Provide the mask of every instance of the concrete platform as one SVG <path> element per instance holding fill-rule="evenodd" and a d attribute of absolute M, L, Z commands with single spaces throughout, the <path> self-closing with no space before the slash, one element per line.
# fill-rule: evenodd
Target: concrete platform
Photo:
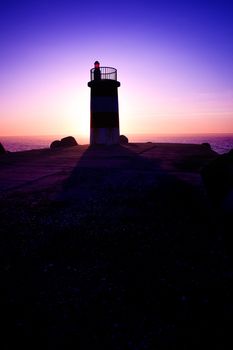
<path fill-rule="evenodd" d="M 93 171 L 93 169 L 117 169 L 123 171 L 129 171 L 133 169 L 135 171 L 152 171 L 156 173 L 164 172 L 177 175 L 187 180 L 194 181 L 198 181 L 199 177 L 199 170 L 201 166 L 218 155 L 215 152 L 201 145 L 191 144 L 141 143 L 133 143 L 123 146 L 99 146 L 91 147 L 87 145 L 54 150 L 46 149 L 21 152 L 9 153 L 0 157 L 0 194 L 33 187 L 38 190 L 40 186 L 47 186 L 64 181 L 69 177 L 74 169 L 85 169 L 88 173 Z"/>

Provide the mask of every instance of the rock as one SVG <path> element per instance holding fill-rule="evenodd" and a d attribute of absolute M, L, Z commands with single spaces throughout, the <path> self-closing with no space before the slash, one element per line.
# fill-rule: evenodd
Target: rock
<path fill-rule="evenodd" d="M 51 149 L 57 148 L 61 147 L 61 141 L 57 140 L 56 140 L 52 142 L 50 146 Z"/>
<path fill-rule="evenodd" d="M 61 139 L 61 146 L 64 147 L 69 147 L 78 145 L 78 144 L 74 137 L 70 136 L 66 137 Z"/>
<path fill-rule="evenodd" d="M 129 142 L 127 137 L 124 135 L 120 135 L 119 139 L 119 143 L 122 144 L 128 144 L 128 142 Z"/>
<path fill-rule="evenodd" d="M 0 155 L 3 154 L 7 153 L 6 152 L 6 151 L 2 144 L 0 142 Z"/>
<path fill-rule="evenodd" d="M 226 199 L 231 197 L 230 194 L 233 190 L 233 148 L 231 151 L 225 154 L 219 156 L 215 159 L 209 163 L 203 168 L 201 173 L 203 181 L 210 199 L 214 205 L 218 206 L 222 206 Z"/>
<path fill-rule="evenodd" d="M 56 140 L 51 143 L 50 148 L 52 149 L 64 147 L 70 147 L 78 145 L 78 144 L 74 137 L 70 136 L 63 138 L 60 140 Z"/>
<path fill-rule="evenodd" d="M 211 150 L 212 149 L 210 144 L 206 142 L 202 143 L 201 145 L 207 149 Z"/>

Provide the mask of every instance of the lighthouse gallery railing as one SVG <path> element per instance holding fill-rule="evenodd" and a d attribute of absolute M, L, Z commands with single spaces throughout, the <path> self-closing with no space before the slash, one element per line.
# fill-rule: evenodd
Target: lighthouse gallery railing
<path fill-rule="evenodd" d="M 101 76 L 101 80 L 117 80 L 117 69 L 116 69 L 112 67 L 100 67 Z M 90 72 L 91 77 L 91 81 L 94 80 L 94 74 L 95 68 L 92 68 Z"/>

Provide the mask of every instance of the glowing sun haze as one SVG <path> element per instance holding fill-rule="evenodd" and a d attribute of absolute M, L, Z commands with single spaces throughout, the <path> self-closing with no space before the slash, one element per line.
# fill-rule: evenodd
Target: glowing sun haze
<path fill-rule="evenodd" d="M 90 89 L 86 86 L 89 79 L 89 72 L 95 60 L 99 60 L 101 65 L 115 67 L 118 71 L 118 79 L 121 83 L 119 90 L 120 122 L 121 133 L 188 133 L 233 132 L 233 2 L 224 0 L 214 1 L 168 1 L 94 1 L 82 2 L 69 0 L 59 1 L 52 0 L 20 1 L 3 0 L 0 4 L 0 135 L 50 135 L 55 134 L 88 135 L 90 122 L 89 109 Z"/>

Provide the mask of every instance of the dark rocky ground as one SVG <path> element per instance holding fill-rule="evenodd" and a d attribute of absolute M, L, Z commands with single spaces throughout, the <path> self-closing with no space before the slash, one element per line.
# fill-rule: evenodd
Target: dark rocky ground
<path fill-rule="evenodd" d="M 196 349 L 202 347 L 217 349 L 228 349 L 227 342 L 230 338 L 232 319 L 232 267 L 230 243 L 231 229 L 227 229 L 227 218 L 224 213 L 211 206 L 200 180 L 199 173 L 201 166 L 216 155 L 209 153 L 176 158 L 170 149 L 169 165 L 161 166 L 161 158 L 148 154 L 143 157 L 133 154 L 132 148 L 119 152 L 102 150 L 100 163 L 93 167 L 92 160 L 98 158 L 98 151 L 87 150 L 80 163 L 63 179 L 35 187 L 25 187 L 12 191 L 3 191 L 0 200 L 0 228 L 2 265 L 1 286 L 3 294 L 1 298 L 2 334 L 1 339 L 2 349 L 14 349 L 13 342 L 24 348 L 65 349 Z M 115 156 L 118 165 L 107 166 Z M 103 160 L 106 166 L 100 165 Z"/>

